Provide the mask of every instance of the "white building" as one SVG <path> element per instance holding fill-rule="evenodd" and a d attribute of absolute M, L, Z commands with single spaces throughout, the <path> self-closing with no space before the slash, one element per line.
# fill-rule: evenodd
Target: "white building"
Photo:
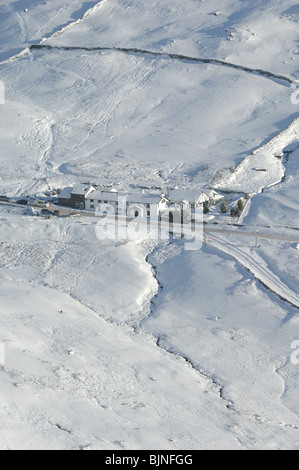
<path fill-rule="evenodd" d="M 118 211 L 118 205 L 119 195 L 117 191 L 113 189 L 109 191 L 105 190 L 98 189 L 91 193 L 87 196 L 86 201 L 86 209 L 91 211 L 95 211 L 100 209 L 99 205 L 107 207 L 101 207 L 103 211 L 115 213 Z"/>
<path fill-rule="evenodd" d="M 224 197 L 225 196 L 221 195 L 214 190 L 204 190 L 203 192 L 208 196 L 210 204 L 217 204 L 220 200 L 224 198 Z"/>
<path fill-rule="evenodd" d="M 168 196 L 169 200 L 171 204 L 176 204 L 180 205 L 182 209 L 184 208 L 192 212 L 196 209 L 201 209 L 204 204 L 214 204 L 224 197 L 220 195 L 214 190 L 206 190 L 194 189 L 190 190 L 186 189 L 175 189 L 169 191 Z"/>
<path fill-rule="evenodd" d="M 168 199 L 162 194 L 138 194 L 130 193 L 127 198 L 127 216 L 132 218 L 137 217 L 146 217 L 159 218 L 162 212 L 167 208 L 168 204 Z"/>
<path fill-rule="evenodd" d="M 178 206 L 182 210 L 189 211 L 190 213 L 194 213 L 196 209 L 201 209 L 204 203 L 209 203 L 209 197 L 206 193 L 201 190 L 193 189 L 195 190 L 179 189 L 176 189 L 169 191 L 168 198 L 169 198 L 170 204 Z"/>
<path fill-rule="evenodd" d="M 90 211 L 94 211 L 99 214 L 107 214 L 123 216 L 131 218 L 139 217 L 144 218 L 161 219 L 161 215 L 166 217 L 175 215 L 183 220 L 193 215 L 197 210 L 201 210 L 204 204 L 208 205 L 217 203 L 223 197 L 213 190 L 187 190 L 176 189 L 169 191 L 168 195 L 153 193 L 128 193 L 118 192 L 114 189 L 109 190 L 105 189 L 99 189 L 91 192 L 86 196 L 85 205 L 86 209 Z"/>
<path fill-rule="evenodd" d="M 108 191 L 106 190 L 96 190 L 89 195 L 86 199 L 86 209 L 89 210 L 98 212 L 100 214 L 112 214 L 125 216 L 133 218 L 140 217 L 144 218 L 153 217 L 159 217 L 162 211 L 167 208 L 168 200 L 164 195 L 156 194 L 130 193 L 120 193 L 115 190 Z"/>

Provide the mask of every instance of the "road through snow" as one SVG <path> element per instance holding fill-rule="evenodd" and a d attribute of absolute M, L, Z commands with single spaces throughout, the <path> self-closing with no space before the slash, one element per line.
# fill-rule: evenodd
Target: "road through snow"
<path fill-rule="evenodd" d="M 293 291 L 286 285 L 282 282 L 280 278 L 273 273 L 267 266 L 265 262 L 258 254 L 247 248 L 238 246 L 236 243 L 229 242 L 227 238 L 221 238 L 214 235 L 209 237 L 209 244 L 214 247 L 232 256 L 245 267 L 265 286 L 280 297 L 283 300 L 287 301 L 293 306 L 299 309 L 299 295 Z"/>

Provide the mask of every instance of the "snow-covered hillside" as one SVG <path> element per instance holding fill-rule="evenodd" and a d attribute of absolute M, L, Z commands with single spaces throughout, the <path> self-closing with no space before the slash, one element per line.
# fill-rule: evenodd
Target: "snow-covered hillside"
<path fill-rule="evenodd" d="M 58 217 L 47 220 L 24 215 L 22 207 L 0 204 L 0 341 L 5 347 L 5 363 L 0 366 L 1 394 L 1 449 L 291 449 L 297 447 L 299 426 L 297 396 L 299 369 L 291 360 L 291 343 L 298 338 L 298 248 L 294 240 L 298 231 L 298 106 L 292 98 L 298 77 L 298 34 L 299 10 L 295 0 L 221 0 L 157 0 L 47 1 L 0 1 L 0 78 L 5 86 L 5 104 L 0 106 L 0 195 L 25 197 L 83 182 L 115 186 L 120 189 L 185 187 L 189 188 L 213 187 L 226 192 L 229 205 L 234 191 L 251 195 L 242 218 L 245 227 L 233 228 L 235 233 L 207 233 L 201 250 L 185 251 L 183 240 L 127 242 L 101 241 L 96 238 L 94 217 Z M 268 239 L 249 236 L 267 229 Z M 225 228 L 228 219 L 219 219 Z"/>
<path fill-rule="evenodd" d="M 10 11 L 8 18 L 23 16 L 32 35 L 25 35 L 19 50 L 24 52 L 17 60 L 0 65 L 1 77 L 6 84 L 6 112 L 1 119 L 2 133 L 1 174 L 4 189 L 12 174 L 16 178 L 16 167 L 27 179 L 26 187 L 22 177 L 14 187 L 17 194 L 32 188 L 39 190 L 45 187 L 44 173 L 50 186 L 71 176 L 72 180 L 89 179 L 131 183 L 145 181 L 149 185 L 162 185 L 166 182 L 191 183 L 196 173 L 196 184 L 209 183 L 215 175 L 221 176 L 224 169 L 240 162 L 242 158 L 290 124 L 296 112 L 290 98 L 292 92 L 291 83 L 297 69 L 295 47 L 296 15 L 291 16 L 284 13 L 293 2 L 255 2 L 255 9 L 250 2 L 222 2 L 219 15 L 213 15 L 218 3 L 191 1 L 183 2 L 153 2 L 145 7 L 143 2 L 108 0 L 90 6 L 82 20 L 75 20 L 67 27 L 58 27 L 55 34 L 52 17 L 49 36 L 36 26 L 36 11 L 45 10 L 43 22 L 51 13 L 48 5 L 34 5 L 26 12 Z M 80 10 L 70 13 L 71 4 L 62 1 L 54 20 L 61 25 L 66 14 L 77 17 Z M 276 28 L 270 23 L 265 39 L 265 28 L 260 25 L 262 21 L 276 20 Z M 28 49 L 29 45 L 40 43 L 55 49 Z M 208 63 L 190 61 L 187 57 L 221 61 Z M 281 34 L 289 46 L 282 49 Z M 179 54 L 186 58 L 172 58 L 168 54 Z M 252 72 L 242 67 L 256 69 L 260 72 Z M 13 30 L 3 17 L 3 24 Z M 237 28 L 240 33 L 230 36 Z M 237 68 L 225 66 L 234 63 Z M 150 55 L 151 51 L 162 55 Z M 273 52 L 267 50 L 270 44 Z"/>

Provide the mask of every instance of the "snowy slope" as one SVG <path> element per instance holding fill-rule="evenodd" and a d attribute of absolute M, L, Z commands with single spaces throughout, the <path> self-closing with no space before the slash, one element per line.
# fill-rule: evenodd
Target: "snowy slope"
<path fill-rule="evenodd" d="M 234 416 L 247 416 L 252 425 L 263 423 L 263 431 L 259 438 L 264 442 L 258 442 L 253 438 L 252 446 L 267 447 L 269 434 L 273 436 L 272 446 L 276 448 L 296 445 L 289 443 L 297 433 L 290 429 L 298 425 L 293 406 L 284 396 L 283 390 L 289 388 L 289 379 L 282 380 L 276 369 L 289 364 L 288 355 L 289 341 L 298 325 L 296 310 L 278 303 L 276 299 L 269 296 L 244 269 L 239 267 L 230 256 L 224 256 L 207 246 L 199 252 L 187 252 L 182 249 L 173 250 L 171 246 L 167 247 L 168 257 L 163 250 L 158 250 L 149 258 L 156 268 L 158 278 L 163 288 L 153 306 L 153 316 L 145 321 L 145 327 L 160 338 L 160 345 L 167 350 L 185 356 L 202 375 L 208 374 L 218 386 L 222 397 L 227 403 Z M 289 444 L 276 441 L 280 433 L 273 433 L 273 428 L 277 430 L 281 425 Z M 295 389 L 298 382 L 298 375 L 291 374 L 290 381 Z M 239 430 L 245 435 L 239 438 L 248 445 L 246 427 Z M 188 275 L 188 284 L 182 281 Z"/>
<path fill-rule="evenodd" d="M 258 245 L 253 239 L 232 235 L 208 237 L 202 250 L 187 252 L 182 241 L 129 243 L 101 242 L 96 238 L 94 218 L 41 218 L 24 216 L 22 208 L 0 204 L 0 340 L 5 344 L 5 364 L 0 365 L 1 395 L 1 449 L 293 449 L 298 443 L 298 367 L 291 362 L 291 343 L 298 338 L 298 311 L 289 300 L 298 298 L 298 251 L 293 243 L 269 240 Z M 250 200 L 244 222 L 252 231 L 271 224 L 277 234 L 282 225 L 297 234 L 298 204 L 298 106 L 291 101 L 292 83 L 298 76 L 298 6 L 294 0 L 155 1 L 128 0 L 25 2 L 0 1 L 0 79 L 5 83 L 5 105 L 0 105 L 0 194 L 19 197 L 84 181 L 113 185 L 124 190 L 142 186 L 164 189 L 168 186 L 195 187 L 216 185 L 223 189 L 259 193 Z M 265 163 L 268 170 L 264 175 L 252 170 Z M 281 160 L 273 154 L 292 149 Z"/>
<path fill-rule="evenodd" d="M 297 323 L 291 308 L 271 298 L 230 259 L 207 248 L 199 252 L 186 252 L 180 244 L 116 245 L 97 241 L 91 221 L 66 220 L 48 221 L 25 217 L 2 210 L 1 217 L 0 275 L 1 279 L 1 337 L 6 349 L 6 364 L 1 368 L 2 394 L 2 448 L 115 449 L 154 448 L 164 449 L 229 448 L 293 448 L 297 438 L 297 420 L 292 403 L 281 394 L 285 383 L 290 389 L 288 376 L 282 380 L 276 369 L 285 375 L 284 363 L 289 366 L 288 351 Z M 150 273 L 155 269 L 161 287 Z M 13 408 L 14 420 L 8 418 Z M 144 257 L 151 252 L 147 264 Z"/>
<path fill-rule="evenodd" d="M 1 28 L 0 35 L 0 62 L 8 59 L 18 54 L 32 43 L 38 43 L 42 40 L 50 36 L 59 29 L 81 18 L 86 11 L 97 3 L 84 0 L 54 0 L 42 2 L 39 0 L 16 0 L 12 1 L 6 0 L 1 0 L 0 7 Z"/>
<path fill-rule="evenodd" d="M 148 185 L 159 185 L 176 180 L 192 184 L 192 175 L 197 174 L 196 184 L 207 184 L 217 175 L 217 182 L 224 169 L 239 163 L 244 156 L 268 140 L 290 124 L 296 110 L 290 99 L 292 91 L 290 82 L 297 69 L 296 61 L 283 65 L 276 49 L 273 55 L 253 45 L 249 52 L 243 45 L 247 43 L 247 39 L 228 41 L 226 29 L 253 17 L 252 2 L 224 2 L 220 16 L 215 16 L 213 6 L 204 2 L 174 2 L 170 9 L 168 2 L 155 2 L 144 8 L 144 2 L 119 2 L 112 0 L 91 7 L 88 15 L 66 27 L 59 28 L 43 45 L 51 45 L 54 49 L 30 50 L 17 60 L 0 67 L 1 77 L 6 85 L 6 113 L 0 124 L 5 131 L 1 138 L 2 151 L 0 164 L 6 181 L 20 166 L 31 186 L 38 191 L 46 185 L 41 180 L 45 170 L 50 187 L 70 173 L 75 181 L 80 178 L 133 183 L 146 181 Z M 225 63 L 202 63 L 139 52 L 114 50 L 115 47 L 181 54 L 190 57 L 221 60 Z M 271 2 L 261 8 L 261 2 L 255 2 L 260 22 L 260 13 L 278 16 L 277 9 L 282 9 L 293 2 L 273 6 Z M 226 62 L 279 74 L 287 80 L 226 66 Z M 293 21 L 286 31 L 283 15 L 277 27 L 290 43 L 294 42 Z M 224 57 L 221 47 L 233 52 L 238 46 L 240 50 L 248 52 L 238 61 Z M 135 162 L 142 164 L 138 172 L 135 168 L 132 177 L 125 172 L 127 168 L 136 167 Z M 27 190 L 21 180 L 16 189 L 20 193 Z M 90 47 L 106 47 L 104 51 L 88 51 Z M 265 58 L 272 63 L 261 64 Z M 34 14 L 28 11 L 28 18 Z"/>
<path fill-rule="evenodd" d="M 145 6 L 143 0 L 110 0 L 100 2 L 90 15 L 74 27 L 69 28 L 47 43 L 54 45 L 94 47 L 94 46 L 119 47 L 129 47 L 208 58 L 210 57 L 222 59 L 245 66 L 263 69 L 291 76 L 297 69 L 296 57 L 298 53 L 296 42 L 299 16 L 298 7 L 295 1 L 289 0 L 282 2 L 255 0 L 245 0 L 237 2 L 233 0 L 215 1 L 207 1 L 187 0 L 183 2 L 175 0 L 170 3 L 166 0 L 153 0 L 150 6 Z"/>
<path fill-rule="evenodd" d="M 242 153 L 245 139 L 245 148 L 251 148 L 256 143 L 256 113 L 263 122 L 264 115 L 274 117 L 269 129 L 277 126 L 277 118 L 273 111 L 279 106 L 279 117 L 288 115 L 288 88 L 253 75 L 245 76 L 231 69 L 220 69 L 215 67 L 162 60 L 113 52 L 92 53 L 69 51 L 43 51 L 31 51 L 29 56 L 13 63 L 2 75 L 7 84 L 7 113 L 3 121 L 3 126 L 10 129 L 10 138 L 7 144 L 7 133 L 3 137 L 3 147 L 7 145 L 10 153 L 9 166 L 22 166 L 29 181 L 41 177 L 45 170 L 51 186 L 64 173 L 91 180 L 107 179 L 122 183 L 122 173 L 128 164 L 142 163 L 141 168 L 127 182 L 131 183 L 138 178 L 142 183 L 144 166 L 146 164 L 149 181 L 161 185 L 167 178 L 167 172 L 176 171 L 173 179 L 191 168 L 196 170 L 208 167 L 200 178 L 205 183 L 209 182 L 216 169 L 233 164 L 237 154 Z M 1 166 L 7 174 L 7 152 L 2 154 Z M 265 126 L 260 126 L 260 140 L 269 128 L 268 117 Z M 166 169 L 166 177 L 155 175 L 161 167 Z M 223 80 L 234 85 L 223 90 Z M 277 98 L 281 100 L 275 104 Z"/>

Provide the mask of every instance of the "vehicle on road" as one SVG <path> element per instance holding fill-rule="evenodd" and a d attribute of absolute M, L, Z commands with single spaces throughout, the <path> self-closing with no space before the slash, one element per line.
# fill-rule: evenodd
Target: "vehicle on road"
<path fill-rule="evenodd" d="M 40 215 L 47 216 L 52 216 L 53 214 L 53 212 L 47 209 L 42 209 L 40 213 Z"/>
<path fill-rule="evenodd" d="M 19 199 L 21 200 L 17 200 L 17 204 L 23 205 L 27 205 L 28 204 L 28 200 L 24 199 Z"/>
<path fill-rule="evenodd" d="M 41 199 L 35 199 L 33 203 L 34 206 L 45 208 L 45 207 L 49 207 L 50 204 L 46 201 Z"/>

